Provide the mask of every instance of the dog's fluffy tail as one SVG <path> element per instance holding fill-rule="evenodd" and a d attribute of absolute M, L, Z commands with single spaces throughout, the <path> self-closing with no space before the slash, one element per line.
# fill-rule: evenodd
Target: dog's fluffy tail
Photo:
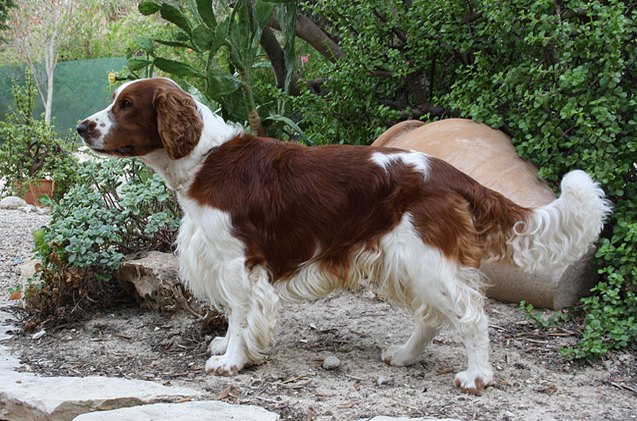
<path fill-rule="evenodd" d="M 584 171 L 576 170 L 565 175 L 561 183 L 561 196 L 548 205 L 526 211 L 523 220 L 516 222 L 510 230 L 506 243 L 507 253 L 514 264 L 526 271 L 545 270 L 572 263 L 581 257 L 598 237 L 611 210 L 610 202 L 605 199 L 603 190 Z"/>

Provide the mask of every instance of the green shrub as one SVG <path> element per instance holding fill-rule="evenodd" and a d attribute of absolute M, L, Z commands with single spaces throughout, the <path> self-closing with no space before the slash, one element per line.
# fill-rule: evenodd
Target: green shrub
<path fill-rule="evenodd" d="M 0 177 L 6 180 L 0 194 L 10 194 L 23 195 L 27 190 L 27 185 L 45 178 L 53 180 L 56 186 L 56 196 L 61 197 L 69 186 L 76 180 L 76 172 L 77 162 L 73 153 L 76 149 L 75 137 L 69 134 L 65 139 L 59 138 L 53 126 L 48 124 L 43 119 L 37 119 L 33 116 L 35 107 L 36 89 L 29 72 L 26 71 L 24 87 L 13 83 L 12 90 L 15 107 L 0 124 Z"/>
<path fill-rule="evenodd" d="M 585 317 L 582 339 L 576 347 L 563 353 L 566 357 L 590 359 L 601 356 L 612 349 L 628 347 L 637 348 L 637 226 L 637 170 L 637 120 L 635 113 L 637 102 L 637 9 L 628 1 L 529 0 L 464 2 L 455 0 L 409 2 L 360 0 L 344 3 L 332 0 L 303 3 L 302 7 L 339 39 L 344 55 L 337 63 L 322 62 L 313 73 L 303 75 L 308 79 L 325 78 L 322 95 L 318 97 L 308 92 L 292 100 L 303 116 L 300 126 L 310 138 L 328 143 L 369 143 L 384 129 L 400 119 L 417 118 L 428 120 L 451 116 L 471 118 L 510 133 L 519 154 L 540 167 L 540 174 L 555 188 L 564 172 L 577 168 L 584 169 L 600 182 L 615 205 L 615 211 L 597 251 L 602 278 L 592 297 L 582 300 Z"/>
<path fill-rule="evenodd" d="M 26 290 L 26 304 L 34 316 L 34 325 L 49 317 L 59 315 L 67 317 L 72 310 L 81 307 L 77 304 L 90 302 L 92 296 L 99 296 L 101 302 L 109 290 L 108 283 L 100 281 L 110 280 L 126 255 L 147 250 L 171 251 L 178 227 L 180 214 L 173 194 L 168 191 L 160 177 L 150 172 L 144 164 L 135 160 L 110 160 L 86 161 L 79 166 L 79 177 L 82 181 L 72 186 L 59 202 L 52 202 L 51 224 L 35 232 L 36 256 L 41 262 L 37 278 Z"/>
<path fill-rule="evenodd" d="M 591 359 L 602 356 L 612 349 L 630 347 L 637 348 L 637 225 L 635 221 L 637 206 L 634 163 L 637 159 L 637 121 L 634 116 L 637 88 L 634 69 L 636 65 L 637 14 L 622 2 L 566 2 L 561 17 L 555 14 L 555 3 L 543 1 L 527 2 L 517 1 L 505 7 L 481 10 L 484 24 L 476 28 L 476 35 L 488 44 L 505 46 L 505 52 L 482 50 L 472 64 L 461 71 L 450 93 L 439 99 L 466 116 L 511 133 L 519 154 L 532 160 L 540 169 L 540 174 L 556 187 L 562 174 L 573 168 L 585 169 L 603 184 L 605 190 L 615 203 L 612 232 L 602 239 L 596 255 L 601 265 L 600 273 L 603 279 L 593 290 L 595 296 L 582 300 L 586 314 L 583 338 L 575 348 L 562 351 L 567 358 Z M 517 16 L 514 34 L 509 33 L 504 23 L 513 15 Z"/>

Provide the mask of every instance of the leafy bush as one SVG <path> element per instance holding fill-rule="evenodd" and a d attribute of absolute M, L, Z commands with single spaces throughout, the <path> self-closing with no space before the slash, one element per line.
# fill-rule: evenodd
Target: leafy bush
<path fill-rule="evenodd" d="M 273 77 L 264 77 L 272 67 L 263 54 L 260 44 L 261 37 L 274 13 L 281 23 L 282 46 L 275 40 L 273 48 L 281 50 L 283 73 L 280 89 L 287 92 L 293 77 L 295 57 L 295 3 L 291 1 L 274 2 L 266 0 L 240 0 L 220 9 L 223 13 L 216 13 L 212 0 L 202 0 L 185 10 L 170 3 L 145 0 L 139 4 L 139 11 L 144 15 L 160 15 L 162 19 L 174 25 L 175 39 L 168 40 L 157 37 L 140 37 L 135 40 L 144 57 L 137 55 L 129 58 L 128 67 L 134 80 L 142 71 L 151 76 L 156 68 L 176 79 L 204 102 L 221 109 L 223 116 L 228 120 L 247 124 L 254 134 L 266 135 L 268 128 L 279 128 L 285 126 L 300 133 L 298 126 L 291 120 L 283 115 L 282 107 L 274 107 L 269 96 L 261 101 L 255 90 L 255 85 Z"/>
<path fill-rule="evenodd" d="M 56 193 L 59 198 L 64 192 L 76 179 L 76 171 L 77 161 L 72 153 L 76 150 L 75 138 L 69 135 L 64 139 L 60 139 L 55 131 L 54 127 L 48 124 L 42 119 L 36 119 L 33 115 L 35 106 L 36 90 L 28 70 L 25 76 L 25 86 L 13 84 L 12 91 L 15 104 L 15 110 L 7 115 L 6 119 L 0 122 L 0 177 L 5 178 L 5 184 L 1 193 L 9 193 L 21 195 L 26 192 L 28 184 L 46 178 L 53 180 L 56 186 Z"/>
<path fill-rule="evenodd" d="M 465 115 L 511 133 L 518 152 L 540 166 L 540 174 L 555 186 L 564 172 L 576 167 L 586 170 L 599 180 L 615 203 L 615 213 L 611 233 L 603 239 L 596 255 L 600 262 L 603 279 L 592 291 L 597 295 L 582 300 L 586 314 L 583 338 L 576 348 L 562 352 L 569 358 L 597 358 L 616 348 L 637 347 L 637 234 L 637 189 L 635 183 L 635 163 L 637 155 L 637 121 L 634 116 L 637 88 L 635 84 L 637 12 L 622 2 L 566 2 L 561 15 L 555 14 L 555 3 L 541 1 L 529 2 L 517 1 L 502 7 L 482 10 L 484 24 L 476 27 L 476 36 L 491 45 L 505 44 L 505 51 L 482 50 L 471 65 L 462 70 L 450 93 L 440 99 Z M 504 23 L 517 15 L 513 37 Z"/>
<path fill-rule="evenodd" d="M 471 118 L 510 133 L 519 154 L 540 167 L 540 175 L 556 188 L 563 173 L 576 167 L 586 170 L 601 183 L 615 205 L 615 211 L 597 252 L 602 280 L 593 291 L 595 295 L 582 301 L 586 316 L 583 336 L 579 344 L 564 355 L 574 358 L 597 358 L 612 349 L 627 347 L 637 348 L 637 169 L 637 120 L 635 113 L 637 102 L 637 9 L 631 1 L 581 1 L 515 0 L 508 2 L 485 0 L 474 2 L 447 0 L 436 2 L 382 2 L 361 0 L 345 3 L 331 0 L 302 3 L 302 8 L 323 24 L 339 42 L 344 54 L 336 63 L 322 62 L 314 74 L 305 74 L 308 79 L 324 78 L 322 96 L 307 92 L 292 101 L 304 113 L 300 125 L 311 139 L 324 138 L 324 142 L 368 143 L 398 119 L 417 118 L 428 120 L 451 116 Z"/>
<path fill-rule="evenodd" d="M 140 161 L 128 160 L 112 160 L 86 161 L 81 164 L 79 170 L 80 182 L 72 186 L 58 203 L 52 202 L 51 224 L 35 233 L 36 256 L 41 262 L 38 279 L 29 285 L 25 292 L 27 306 L 35 316 L 32 326 L 51 316 L 68 316 L 83 303 L 88 303 L 96 296 L 105 301 L 112 291 L 110 284 L 102 281 L 111 280 L 126 254 L 149 250 L 170 251 L 174 242 L 179 223 L 179 210 L 173 195 L 167 189 L 159 176 L 152 173 Z"/>

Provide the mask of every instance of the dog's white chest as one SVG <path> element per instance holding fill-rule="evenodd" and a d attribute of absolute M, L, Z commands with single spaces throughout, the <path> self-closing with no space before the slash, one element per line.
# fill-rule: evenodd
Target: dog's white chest
<path fill-rule="evenodd" d="M 237 277 L 241 278 L 245 268 L 245 248 L 243 243 L 232 235 L 232 227 L 230 215 L 215 208 L 200 206 L 191 202 L 182 204 L 185 214 L 181 224 L 177 241 L 178 245 L 177 249 L 180 265 L 180 274 L 183 282 L 192 292 L 198 298 L 210 300 L 214 303 L 226 305 L 230 280 L 236 281 Z"/>

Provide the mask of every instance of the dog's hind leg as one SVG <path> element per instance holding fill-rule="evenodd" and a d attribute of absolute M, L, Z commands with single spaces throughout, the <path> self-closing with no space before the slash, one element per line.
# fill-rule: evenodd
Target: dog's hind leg
<path fill-rule="evenodd" d="M 385 363 L 394 366 L 402 367 L 411 365 L 415 363 L 425 348 L 437 334 L 441 328 L 434 325 L 425 317 L 426 311 L 426 306 L 422 306 L 414 313 L 416 325 L 412 334 L 404 344 L 395 344 L 388 347 L 382 354 L 382 358 Z"/>
<path fill-rule="evenodd" d="M 212 339 L 208 347 L 208 353 L 212 355 L 220 355 L 225 353 L 227 349 L 229 336 L 225 336 L 218 336 Z"/>
<path fill-rule="evenodd" d="M 454 279 L 449 279 L 449 282 L 443 282 L 438 291 L 433 292 L 436 296 L 436 306 L 439 311 L 446 315 L 450 323 L 455 327 L 462 338 L 466 350 L 468 362 L 467 369 L 458 373 L 455 377 L 454 384 L 466 392 L 474 394 L 481 394 L 485 387 L 493 381 L 493 372 L 489 360 L 488 319 L 484 311 L 484 299 L 479 289 L 481 274 L 474 268 L 459 268 Z"/>

